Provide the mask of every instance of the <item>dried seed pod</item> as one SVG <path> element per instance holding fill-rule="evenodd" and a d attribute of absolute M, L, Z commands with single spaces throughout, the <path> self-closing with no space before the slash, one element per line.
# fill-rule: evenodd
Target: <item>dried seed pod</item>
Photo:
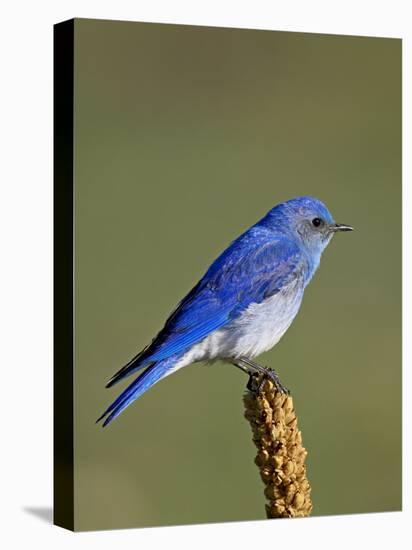
<path fill-rule="evenodd" d="M 304 496 L 300 493 L 296 493 L 294 497 L 293 502 L 294 507 L 298 509 L 302 508 L 303 505 L 305 500 Z"/>
<path fill-rule="evenodd" d="M 298 429 L 297 420 L 292 397 L 279 392 L 271 381 L 266 379 L 257 393 L 249 391 L 244 395 L 245 416 L 250 423 L 253 435 L 253 440 L 258 449 L 255 461 L 260 470 L 261 477 L 265 485 L 264 493 L 269 502 L 266 506 L 267 518 L 292 517 L 302 517 L 310 515 L 312 509 L 311 488 L 306 476 L 306 470 L 305 461 L 307 452 L 302 445 L 301 433 Z"/>

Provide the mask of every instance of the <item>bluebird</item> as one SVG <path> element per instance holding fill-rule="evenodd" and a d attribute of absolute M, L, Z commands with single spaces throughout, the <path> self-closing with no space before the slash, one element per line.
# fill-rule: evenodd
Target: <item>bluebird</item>
<path fill-rule="evenodd" d="M 201 279 L 171 313 L 162 329 L 149 345 L 134 357 L 109 380 L 106 387 L 110 387 L 132 374 L 145 369 L 117 398 L 100 417 L 97 422 L 104 419 L 103 426 L 107 425 L 127 407 L 157 382 L 181 368 L 196 362 L 211 362 L 218 360 L 229 362 L 252 376 L 256 374 L 270 376 L 281 391 L 285 391 L 274 371 L 255 362 L 254 358 L 276 345 L 292 323 L 300 307 L 305 289 L 319 266 L 322 253 L 336 232 L 354 230 L 348 225 L 335 223 L 326 206 L 316 198 L 305 196 L 289 200 L 274 207 L 261 219 L 231 243 L 211 265 Z"/>

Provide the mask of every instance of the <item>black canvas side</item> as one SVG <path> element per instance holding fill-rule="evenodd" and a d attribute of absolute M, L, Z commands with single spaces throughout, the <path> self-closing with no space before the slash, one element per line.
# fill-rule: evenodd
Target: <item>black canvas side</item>
<path fill-rule="evenodd" d="M 74 19 L 54 25 L 54 520 L 54 524 L 72 530 L 74 529 L 74 518 L 73 397 L 73 170 L 74 44 Z"/>

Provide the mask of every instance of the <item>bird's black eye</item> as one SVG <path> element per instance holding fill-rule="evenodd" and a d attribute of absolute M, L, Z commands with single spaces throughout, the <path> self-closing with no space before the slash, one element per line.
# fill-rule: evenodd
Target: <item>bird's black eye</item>
<path fill-rule="evenodd" d="M 312 221 L 312 225 L 316 227 L 318 227 L 322 226 L 324 222 L 323 221 L 322 219 L 318 218 L 314 218 Z"/>

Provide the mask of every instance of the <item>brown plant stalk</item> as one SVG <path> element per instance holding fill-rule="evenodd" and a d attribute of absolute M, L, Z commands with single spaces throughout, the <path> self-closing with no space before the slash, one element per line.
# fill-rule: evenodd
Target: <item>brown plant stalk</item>
<path fill-rule="evenodd" d="M 250 423 L 253 435 L 253 440 L 258 450 L 255 462 L 259 468 L 261 477 L 265 485 L 264 493 L 268 501 L 266 505 L 267 518 L 304 517 L 310 515 L 312 509 L 311 488 L 306 475 L 305 459 L 308 453 L 303 446 L 301 433 L 298 428 L 292 396 L 279 392 L 271 380 L 265 379 L 256 391 L 249 391 L 244 395 L 245 416 Z"/>

